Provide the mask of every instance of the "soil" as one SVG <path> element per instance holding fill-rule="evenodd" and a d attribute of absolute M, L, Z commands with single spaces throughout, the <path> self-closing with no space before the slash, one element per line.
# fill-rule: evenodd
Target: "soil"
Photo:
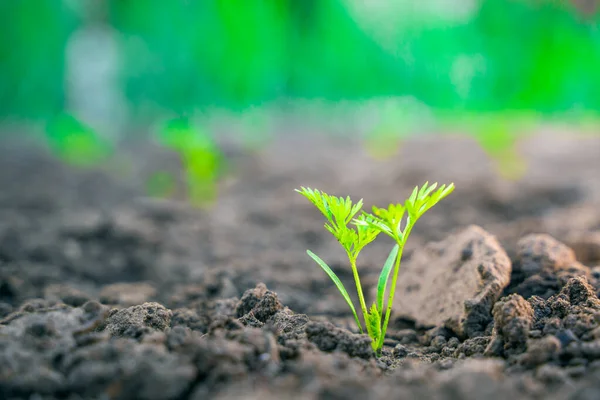
<path fill-rule="evenodd" d="M 373 160 L 355 140 L 292 134 L 280 137 L 263 150 L 247 153 L 228 149 L 231 166 L 223 177 L 219 201 L 210 209 L 191 207 L 180 198 L 152 199 L 145 196 L 145 182 L 152 172 L 177 169 L 177 159 L 148 144 L 130 144 L 119 161 L 97 169 L 79 169 L 57 162 L 39 145 L 3 140 L 0 161 L 0 399 L 353 399 L 507 399 L 600 399 L 600 138 L 546 131 L 527 139 L 520 148 L 529 168 L 518 181 L 502 180 L 480 148 L 470 140 L 447 136 L 422 136 L 404 143 L 396 155 L 388 160 Z M 413 186 L 427 181 L 456 182 L 457 190 L 420 220 L 406 247 L 399 282 L 398 299 L 381 358 L 373 355 L 368 337 L 358 334 L 348 307 L 332 283 L 304 252 L 309 248 L 328 262 L 348 288 L 353 288 L 352 276 L 334 239 L 324 230 L 321 215 L 292 189 L 303 185 L 354 198 L 364 197 L 367 207 L 403 200 Z M 391 244 L 384 239 L 367 248 L 359 260 L 362 280 L 370 297 Z"/>

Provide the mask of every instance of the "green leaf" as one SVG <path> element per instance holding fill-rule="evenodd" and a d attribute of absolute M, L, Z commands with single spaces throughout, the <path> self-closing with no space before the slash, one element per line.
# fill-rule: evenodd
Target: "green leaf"
<path fill-rule="evenodd" d="M 325 216 L 328 220 L 333 222 L 333 213 L 331 209 L 329 204 L 328 197 L 324 192 L 321 199 L 323 205 L 322 206 L 324 210 L 324 214 Z M 315 192 L 319 193 L 318 191 Z"/>
<path fill-rule="evenodd" d="M 355 215 L 360 211 L 363 205 L 363 199 L 360 199 L 352 208 L 350 213 L 346 221 L 346 224 L 350 223 L 350 222 Z M 350 201 L 349 198 L 348 201 Z"/>
<path fill-rule="evenodd" d="M 368 214 L 362 214 L 357 218 L 353 222 L 356 227 L 356 231 L 358 236 L 358 245 L 359 249 L 363 248 L 367 245 L 375 240 L 376 238 L 382 231 L 378 226 L 369 222 L 374 222 L 374 218 Z"/>
<path fill-rule="evenodd" d="M 389 204 L 387 209 L 383 208 L 373 207 L 373 211 L 374 215 L 366 214 L 378 222 L 379 229 L 382 230 L 381 226 L 387 226 L 383 231 L 397 241 L 402 239 L 402 232 L 401 228 L 402 224 L 402 220 L 405 213 L 406 209 L 402 204 Z"/>
<path fill-rule="evenodd" d="M 301 194 L 305 197 L 314 205 L 318 208 L 321 213 L 325 216 L 328 221 L 333 222 L 331 219 L 331 213 L 327 204 L 327 200 L 328 196 L 324 193 L 322 193 L 318 190 L 304 187 L 299 188 L 301 189 L 295 189 L 295 191 Z"/>
<path fill-rule="evenodd" d="M 315 254 L 309 250 L 307 250 L 307 254 L 323 269 L 332 280 L 350 307 L 352 311 L 355 318 L 357 324 L 362 334 L 362 324 L 361 324 L 351 299 L 343 284 L 337 276 L 329 266 L 319 257 Z"/>
<path fill-rule="evenodd" d="M 452 193 L 455 187 L 453 183 L 452 183 L 447 186 L 443 184 L 437 191 L 432 194 L 428 198 L 424 199 L 424 203 L 419 211 L 419 217 L 451 193 Z"/>
<path fill-rule="evenodd" d="M 393 230 L 389 228 L 387 221 L 379 217 L 369 213 L 363 211 L 363 214 L 357 218 L 354 219 L 353 222 L 359 229 L 362 227 L 369 227 L 374 230 L 385 233 L 387 235 L 395 239 Z"/>
<path fill-rule="evenodd" d="M 419 188 L 416 186 L 410 196 L 408 200 L 411 204 L 414 204 L 417 198 Z"/>
<path fill-rule="evenodd" d="M 434 192 L 437 187 L 437 183 L 430 185 L 427 181 L 419 190 L 418 186 L 414 189 L 410 197 L 406 200 L 405 205 L 407 211 L 409 215 L 410 223 L 414 224 L 423 214 L 448 195 L 454 190 L 454 186 L 452 183 L 447 186 L 443 185 Z"/>
<path fill-rule="evenodd" d="M 383 310 L 383 300 L 387 286 L 387 284 L 391 270 L 393 266 L 399 251 L 399 246 L 400 245 L 396 244 L 389 254 L 383 267 L 379 279 L 377 289 L 377 306 L 379 310 Z"/>
<path fill-rule="evenodd" d="M 378 311 L 377 306 L 374 302 L 372 306 L 366 316 L 367 331 L 372 340 L 372 346 L 374 350 L 377 350 L 377 346 L 379 339 L 381 335 L 381 314 L 379 310 Z"/>
<path fill-rule="evenodd" d="M 430 186 L 428 186 L 429 182 L 426 182 L 422 187 L 419 193 L 418 198 L 420 198 L 422 199 L 428 196 L 437 186 L 438 185 L 437 182 L 433 184 Z"/>
<path fill-rule="evenodd" d="M 328 221 L 325 227 L 337 239 L 344 244 L 347 250 L 356 244 L 347 242 L 348 237 L 347 233 L 348 225 L 355 216 L 361 210 L 363 203 L 362 199 L 354 204 L 349 196 L 345 198 L 341 197 L 331 196 L 323 192 L 316 189 L 301 187 L 301 189 L 295 189 L 295 191 L 303 195 L 314 205 L 318 208 Z"/>
<path fill-rule="evenodd" d="M 348 254 L 354 256 L 358 247 L 358 235 L 356 230 L 348 228 L 349 227 L 343 226 L 338 232 L 336 237 L 341 245 L 345 249 Z"/>

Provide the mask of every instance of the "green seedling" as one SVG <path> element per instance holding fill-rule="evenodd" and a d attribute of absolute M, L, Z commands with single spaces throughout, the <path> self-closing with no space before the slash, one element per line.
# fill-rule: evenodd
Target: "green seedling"
<path fill-rule="evenodd" d="M 420 189 L 417 185 L 405 203 L 391 204 L 386 208 L 373 207 L 372 213 L 362 211 L 363 199 L 354 204 L 349 197 L 335 197 L 318 190 L 303 187 L 295 190 L 307 198 L 326 218 L 325 228 L 337 239 L 347 254 L 356 286 L 359 301 L 367 333 L 372 340 L 372 347 L 380 355 L 391 313 L 403 249 L 416 222 L 422 215 L 454 190 L 454 185 L 443 185 L 436 191 L 437 183 L 430 185 L 426 182 Z M 367 308 L 357 266 L 358 255 L 366 246 L 375 240 L 380 233 L 384 233 L 393 239 L 395 243 L 386 260 L 379 276 L 377 288 L 377 298 L 370 308 Z M 308 249 L 307 254 L 322 268 L 333 281 L 350 307 L 360 332 L 364 333 L 363 326 L 359 318 L 351 298 L 343 284 L 332 269 L 319 257 Z M 384 300 L 393 268 L 392 280 L 384 316 Z"/>
<path fill-rule="evenodd" d="M 167 147 L 179 153 L 184 168 L 189 200 L 195 205 L 202 206 L 211 206 L 217 198 L 218 190 L 218 181 L 223 166 L 224 158 L 214 138 L 206 131 L 193 126 L 188 118 L 184 117 L 168 121 L 158 137 L 161 143 Z"/>
<path fill-rule="evenodd" d="M 48 122 L 46 129 L 46 138 L 52 152 L 63 161 L 72 165 L 83 167 L 91 167 L 100 165 L 107 162 L 112 155 L 114 150 L 110 142 L 102 137 L 99 133 L 74 116 L 67 113 L 61 113 Z"/>

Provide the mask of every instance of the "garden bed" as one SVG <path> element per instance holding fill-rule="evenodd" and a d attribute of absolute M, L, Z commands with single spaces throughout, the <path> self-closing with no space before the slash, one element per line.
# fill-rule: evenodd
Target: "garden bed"
<path fill-rule="evenodd" d="M 262 151 L 250 154 L 231 151 L 231 168 L 223 180 L 219 200 L 211 210 L 193 208 L 178 200 L 145 198 L 145 179 L 157 170 L 172 169 L 175 161 L 150 146 L 136 146 L 126 171 L 73 169 L 31 147 L 6 142 L 0 163 L 0 398 L 99 398 L 104 395 L 114 399 L 340 398 L 530 399 L 599 399 L 600 395 L 600 139 L 547 133 L 528 138 L 521 149 L 529 171 L 518 181 L 502 181 L 481 149 L 468 139 L 424 136 L 404 143 L 395 157 L 382 161 L 372 160 L 360 145 L 349 140 L 293 136 L 279 138 Z M 348 288 L 354 288 L 351 273 L 335 240 L 324 230 L 322 216 L 293 189 L 304 185 L 365 201 L 367 207 L 402 201 L 414 187 L 426 181 L 454 182 L 457 190 L 424 216 L 409 239 L 399 277 L 398 298 L 381 358 L 373 355 L 368 337 L 357 334 L 352 314 L 332 282 L 304 252 L 308 247 L 328 262 Z M 384 241 L 366 248 L 358 263 L 369 299 L 391 244 Z"/>

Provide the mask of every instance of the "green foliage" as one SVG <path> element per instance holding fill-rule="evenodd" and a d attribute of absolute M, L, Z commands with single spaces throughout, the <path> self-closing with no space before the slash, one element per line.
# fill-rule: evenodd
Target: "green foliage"
<path fill-rule="evenodd" d="M 391 271 L 400 249 L 400 247 L 397 243 L 393 248 L 385 262 L 381 272 L 378 280 L 377 293 L 377 303 L 376 305 L 378 310 L 383 310 L 383 304 L 385 293 L 387 288 L 387 284 Z"/>
<path fill-rule="evenodd" d="M 37 121 L 46 121 L 63 110 L 65 95 L 64 90 L 66 81 L 65 66 L 65 52 L 68 39 L 76 27 L 76 16 L 63 0 L 21 0 L 17 1 L 0 1 L 0 120 L 5 115 Z"/>
<path fill-rule="evenodd" d="M 63 161 L 78 166 L 93 166 L 105 161 L 113 154 L 113 149 L 110 143 L 102 138 L 98 133 L 78 119 L 71 115 L 67 114 L 60 114 L 48 122 L 46 129 L 46 138 L 52 152 Z"/>
<path fill-rule="evenodd" d="M 512 179 L 517 179 L 521 177 L 525 171 L 525 160 L 519 155 L 517 147 L 518 141 L 523 138 L 524 132 L 519 131 L 517 125 L 513 122 L 512 124 L 505 120 L 496 119 L 475 127 L 478 131 L 475 136 L 478 143 L 494 163 L 499 174 L 505 178 Z"/>
<path fill-rule="evenodd" d="M 546 113 L 569 110 L 574 103 L 598 111 L 598 70 L 600 66 L 600 40 L 596 16 L 584 21 L 572 7 L 558 6 L 555 1 L 531 2 L 507 0 L 489 0 L 457 6 L 455 11 L 407 1 L 384 2 L 377 7 L 356 8 L 353 2 L 344 0 L 296 1 L 198 1 L 178 2 L 109 0 L 110 21 L 122 34 L 126 69 L 122 76 L 129 96 L 138 105 L 144 100 L 179 111 L 209 104 L 238 109 L 282 98 L 363 99 L 371 97 L 410 95 L 437 109 L 468 111 L 516 109 L 534 109 Z M 458 18 L 451 15 L 462 7 L 463 15 Z M 161 61 L 160 68 L 153 67 L 157 60 Z M 514 24 L 525 19 L 528 24 Z"/>
<path fill-rule="evenodd" d="M 361 250 L 375 239 L 380 232 L 367 223 L 371 218 L 364 215 L 359 216 L 359 220 L 364 222 L 353 227 L 349 225 L 356 215 L 361 209 L 363 205 L 362 199 L 353 204 L 349 196 L 345 198 L 332 196 L 320 191 L 302 187 L 298 192 L 304 195 L 314 205 L 318 208 L 328 221 L 324 227 L 338 240 L 351 259 L 356 260 Z"/>
<path fill-rule="evenodd" d="M 373 303 L 369 312 L 365 316 L 367 326 L 367 330 L 368 334 L 372 339 L 372 345 L 374 350 L 378 350 L 375 346 L 381 336 L 381 310 L 377 308 L 377 304 Z"/>
<path fill-rule="evenodd" d="M 357 325 L 362 333 L 362 327 L 354 306 L 350 297 L 343 284 L 332 269 L 319 257 L 315 254 L 309 250 L 307 250 L 307 254 L 323 269 L 332 280 L 348 304 L 355 318 Z"/>
<path fill-rule="evenodd" d="M 535 110 L 546 114 L 571 110 L 574 106 L 600 112 L 600 41 L 598 14 L 583 17 L 571 6 L 548 0 L 538 2 L 499 0 L 470 2 L 449 8 L 439 1 L 435 5 L 404 0 L 385 2 L 374 7 L 347 0 L 212 1 L 109 0 L 90 6 L 67 0 L 48 0 L 38 4 L 34 0 L 0 1 L 0 77 L 1 112 L 29 115 L 58 110 L 63 106 L 65 81 L 65 51 L 75 28 L 87 26 L 85 19 L 103 23 L 117 32 L 114 38 L 120 47 L 120 90 L 124 91 L 134 110 L 141 112 L 149 107 L 179 113 L 215 106 L 239 110 L 284 98 L 354 100 L 385 96 L 411 96 L 438 110 L 468 111 Z"/>
<path fill-rule="evenodd" d="M 497 0 L 466 2 L 448 7 L 449 1 L 434 2 L 394 1 L 376 3 L 345 0 L 196 0 L 167 2 L 159 0 L 112 0 L 88 2 L 68 0 L 6 0 L 0 2 L 0 120 L 52 123 L 55 117 L 74 112 L 66 91 L 71 85 L 69 61 L 88 58 L 89 54 L 73 55 L 66 52 L 83 28 L 114 42 L 118 52 L 115 65 L 117 76 L 110 91 L 125 97 L 127 124 L 147 126 L 168 115 L 196 115 L 220 108 L 244 116 L 244 124 L 258 129 L 242 129 L 247 147 L 261 146 L 266 139 L 267 122 L 245 115 L 248 110 L 259 111 L 266 105 L 308 100 L 349 101 L 356 105 L 373 98 L 409 98 L 436 117 L 452 115 L 471 118 L 481 112 L 495 116 L 475 128 L 477 139 L 505 176 L 519 177 L 525 166 L 514 149 L 518 133 L 507 122 L 506 109 L 529 114 L 538 120 L 577 111 L 596 118 L 600 111 L 600 14 L 582 16 L 569 2 Z M 405 105 L 385 111 L 381 108 L 366 147 L 376 156 L 389 156 L 411 127 L 422 127 L 419 111 Z M 215 197 L 214 172 L 220 158 L 209 139 L 198 145 L 198 139 L 186 141 L 192 148 L 182 152 L 192 198 Z M 63 139 L 53 137 L 53 141 L 74 141 L 71 132 Z M 78 144 L 70 149 L 87 148 Z"/>
<path fill-rule="evenodd" d="M 180 156 L 185 172 L 188 189 L 188 196 L 193 204 L 202 206 L 209 205 L 217 198 L 218 181 L 223 163 L 223 155 L 215 142 L 205 131 L 193 126 L 188 118 L 177 118 L 167 122 L 164 128 L 160 133 L 159 139 L 163 145 L 177 152 Z"/>
<path fill-rule="evenodd" d="M 355 203 L 349 198 L 331 196 L 319 190 L 302 187 L 298 192 L 303 195 L 320 210 L 327 220 L 325 227 L 339 242 L 347 253 L 352 270 L 367 332 L 372 340 L 372 347 L 377 352 L 381 351 L 390 317 L 403 248 L 416 222 L 420 218 L 430 209 L 454 190 L 454 184 L 443 185 L 436 190 L 437 182 L 431 185 L 427 182 L 420 188 L 416 186 L 409 198 L 403 203 L 391 204 L 386 208 L 373 207 L 373 213 L 363 212 L 356 218 L 363 205 L 362 199 Z M 371 308 L 367 309 L 356 263 L 360 251 L 367 245 L 375 240 L 380 232 L 392 237 L 396 243 L 390 252 L 380 274 L 377 287 L 377 297 Z M 360 331 L 364 332 L 353 304 L 341 281 L 324 261 L 309 250 L 307 252 L 330 277 L 349 305 L 353 313 Z M 394 269 L 386 310 L 384 316 L 384 299 L 392 269 Z"/>
<path fill-rule="evenodd" d="M 424 213 L 430 209 L 441 200 L 450 194 L 455 189 L 453 184 L 447 185 L 442 185 L 438 190 L 434 192 L 435 188 L 437 187 L 437 183 L 430 185 L 427 181 L 421 188 L 415 187 L 410 197 L 405 203 L 405 207 L 408 213 L 409 217 L 407 221 L 407 228 L 414 224 Z M 406 230 L 404 232 L 406 236 Z"/>

